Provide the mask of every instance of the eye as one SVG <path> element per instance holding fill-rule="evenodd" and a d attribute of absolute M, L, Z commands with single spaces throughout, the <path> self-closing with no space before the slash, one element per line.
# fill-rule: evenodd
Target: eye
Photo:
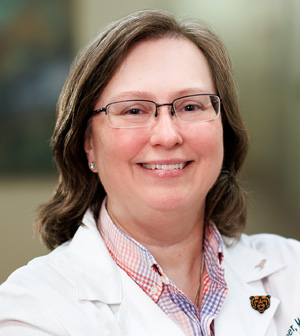
<path fill-rule="evenodd" d="M 114 110 L 115 114 L 120 116 L 127 117 L 131 117 L 138 116 L 147 115 L 151 113 L 151 106 L 149 103 L 143 102 L 139 102 L 135 101 L 131 102 L 132 101 L 129 101 L 125 102 L 121 102 L 114 105 Z"/>
<path fill-rule="evenodd" d="M 182 111 L 190 112 L 195 111 L 203 108 L 198 104 L 194 104 L 190 103 L 189 104 L 185 104 L 182 109 Z"/>
<path fill-rule="evenodd" d="M 177 107 L 176 105 L 176 109 L 178 113 L 191 112 L 196 112 L 203 111 L 204 109 L 203 105 L 198 102 L 192 101 L 182 101 Z"/>
<path fill-rule="evenodd" d="M 125 114 L 132 115 L 136 115 L 146 113 L 143 110 L 135 108 L 127 110 L 126 110 L 122 112 L 122 115 L 127 115 Z"/>

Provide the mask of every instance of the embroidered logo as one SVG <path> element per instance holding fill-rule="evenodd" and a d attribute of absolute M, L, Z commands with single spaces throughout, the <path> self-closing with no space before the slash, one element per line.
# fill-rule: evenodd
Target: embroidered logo
<path fill-rule="evenodd" d="M 256 310 L 261 314 L 265 312 L 265 310 L 269 308 L 270 306 L 270 300 L 271 296 L 269 295 L 265 296 L 251 296 L 250 299 L 252 308 Z"/>

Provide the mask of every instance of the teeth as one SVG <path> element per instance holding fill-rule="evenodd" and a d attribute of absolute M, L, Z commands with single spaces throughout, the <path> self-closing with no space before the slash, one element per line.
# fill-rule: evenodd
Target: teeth
<path fill-rule="evenodd" d="M 177 164 L 168 165 L 154 164 L 142 164 L 142 165 L 144 168 L 153 170 L 157 169 L 162 170 L 167 170 L 182 169 L 188 164 L 186 163 L 179 163 Z"/>

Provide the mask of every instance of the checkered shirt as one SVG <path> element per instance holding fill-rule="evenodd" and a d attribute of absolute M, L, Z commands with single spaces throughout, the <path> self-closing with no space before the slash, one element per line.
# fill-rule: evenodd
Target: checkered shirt
<path fill-rule="evenodd" d="M 162 269 L 148 250 L 148 249 L 124 233 L 113 223 L 106 210 L 104 202 L 102 207 L 98 226 L 105 243 L 110 253 L 115 261 L 143 290 L 166 314 L 170 318 L 181 328 L 185 335 L 194 336 L 210 336 L 214 335 L 214 326 L 213 321 L 219 313 L 221 307 L 228 291 L 224 276 L 224 270 L 221 265 L 223 257 L 223 250 L 221 237 L 215 225 L 211 222 L 206 225 L 204 243 L 205 260 L 206 272 L 204 276 L 204 281 L 201 312 L 191 301 L 164 273 Z"/>

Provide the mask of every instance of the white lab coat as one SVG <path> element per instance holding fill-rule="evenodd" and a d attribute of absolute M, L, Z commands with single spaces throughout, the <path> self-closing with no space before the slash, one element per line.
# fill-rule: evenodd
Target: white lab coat
<path fill-rule="evenodd" d="M 73 239 L 59 247 L 48 255 L 34 259 L 26 266 L 14 272 L 0 288 L 0 336 L 31 335 L 112 336 L 148 336 L 157 335 L 184 336 L 183 332 L 131 279 L 126 273 L 117 266 L 111 257 L 96 227 L 92 214 L 88 211 L 83 220 L 85 226 L 79 228 Z M 240 241 L 235 245 L 225 249 L 224 254 L 225 277 L 230 291 L 215 322 L 215 334 L 223 336 L 260 336 L 264 335 L 275 336 L 300 335 L 300 243 L 271 235 L 259 235 L 250 237 L 243 235 Z M 271 306 L 262 314 L 252 308 L 249 296 L 271 294 Z M 256 267 L 262 260 L 266 260 L 264 267 Z"/>

